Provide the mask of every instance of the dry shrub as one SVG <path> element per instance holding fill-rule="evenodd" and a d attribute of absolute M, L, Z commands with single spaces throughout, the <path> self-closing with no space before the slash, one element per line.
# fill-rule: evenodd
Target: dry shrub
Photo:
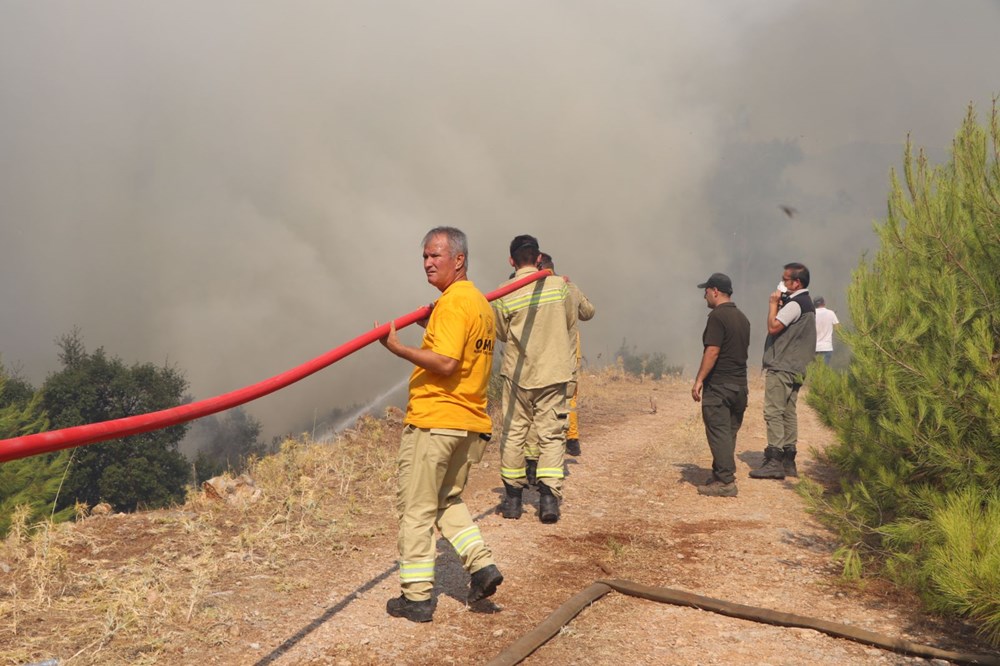
<path fill-rule="evenodd" d="M 242 610 L 229 604 L 234 583 L 262 574 L 270 577 L 305 548 L 320 547 L 331 556 L 348 550 L 349 539 L 392 527 L 386 520 L 371 520 L 370 513 L 387 511 L 394 487 L 395 459 L 401 427 L 400 419 L 363 417 L 332 444 L 316 444 L 306 436 L 286 440 L 275 455 L 250 461 L 247 471 L 262 494 L 256 501 L 219 502 L 192 488 L 187 503 L 174 509 L 127 515 L 90 515 L 86 506 L 77 507 L 77 523 L 29 525 L 27 509 L 16 509 L 8 536 L 0 545 L 0 654 L 4 663 L 29 663 L 57 655 L 66 662 L 116 664 L 161 663 L 178 644 L 212 646 L 231 640 L 228 630 L 237 624 Z M 304 579 L 292 577 L 272 582 L 278 592 L 295 593 L 309 584 Z"/>

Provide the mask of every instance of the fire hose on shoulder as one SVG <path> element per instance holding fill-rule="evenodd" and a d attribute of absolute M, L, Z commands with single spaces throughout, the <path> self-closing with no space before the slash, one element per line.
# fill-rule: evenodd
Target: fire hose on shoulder
<path fill-rule="evenodd" d="M 0 463 L 31 456 L 129 436 L 177 425 L 238 406 L 282 389 L 326 367 L 390 333 L 390 323 L 385 323 L 318 357 L 283 373 L 249 386 L 208 399 L 155 412 L 12 438 L 0 441 Z M 553 273 L 549 270 L 543 270 L 524 277 L 487 294 L 486 298 L 492 301 Z M 399 330 L 429 316 L 433 306 L 427 305 L 394 320 L 395 328 Z"/>

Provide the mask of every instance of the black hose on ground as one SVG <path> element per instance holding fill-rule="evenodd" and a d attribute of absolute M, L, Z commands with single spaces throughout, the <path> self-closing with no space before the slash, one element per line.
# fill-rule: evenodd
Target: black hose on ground
<path fill-rule="evenodd" d="M 902 639 L 893 638 L 847 625 L 773 610 L 738 604 L 668 588 L 657 588 L 623 580 L 599 580 L 560 606 L 535 629 L 525 635 L 490 661 L 487 666 L 512 666 L 519 663 L 547 641 L 586 607 L 612 590 L 644 599 L 705 610 L 736 618 L 780 626 L 805 628 L 898 653 L 930 659 L 941 659 L 960 664 L 981 664 L 991 666 L 1000 666 L 1000 657 L 943 650 Z"/>

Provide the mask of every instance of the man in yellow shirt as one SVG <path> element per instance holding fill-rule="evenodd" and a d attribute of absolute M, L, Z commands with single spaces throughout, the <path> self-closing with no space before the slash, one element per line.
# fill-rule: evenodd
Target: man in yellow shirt
<path fill-rule="evenodd" d="M 435 548 L 434 527 L 453 545 L 465 569 L 471 574 L 469 604 L 492 595 L 504 579 L 461 497 L 472 465 L 478 463 L 490 438 L 491 421 L 486 411 L 486 392 L 492 365 L 494 341 L 494 319 L 491 305 L 467 277 L 468 248 L 465 233 L 451 227 L 436 227 L 424 237 L 423 261 L 428 282 L 443 293 L 433 307 L 420 348 L 405 346 L 399 339 L 393 324 L 382 343 L 392 353 L 416 365 L 409 382 L 409 397 L 399 451 L 397 505 L 399 536 L 401 595 L 387 602 L 387 613 L 416 622 L 431 622 L 436 603 L 433 596 Z"/>

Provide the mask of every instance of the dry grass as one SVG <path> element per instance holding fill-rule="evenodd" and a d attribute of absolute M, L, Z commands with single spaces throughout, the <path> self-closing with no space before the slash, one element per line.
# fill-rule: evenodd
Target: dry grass
<path fill-rule="evenodd" d="M 206 647 L 223 644 L 237 631 L 240 608 L 227 603 L 242 580 L 264 575 L 277 592 L 293 592 L 309 585 L 303 578 L 279 573 L 291 552 L 321 545 L 329 553 L 347 549 L 350 539 L 371 534 L 370 521 L 359 520 L 365 506 L 381 502 L 391 487 L 400 426 L 395 419 L 364 418 L 332 444 L 316 445 L 305 436 L 283 442 L 279 453 L 251 463 L 248 474 L 262 493 L 258 500 L 219 501 L 192 489 L 187 503 L 174 509 L 130 515 L 87 516 L 86 507 L 79 507 L 77 523 L 28 525 L 26 510 L 15 513 L 9 535 L 0 545 L 0 664 L 22 664 L 59 656 L 62 663 L 142 664 L 162 662 L 164 651 L 178 642 Z"/>

